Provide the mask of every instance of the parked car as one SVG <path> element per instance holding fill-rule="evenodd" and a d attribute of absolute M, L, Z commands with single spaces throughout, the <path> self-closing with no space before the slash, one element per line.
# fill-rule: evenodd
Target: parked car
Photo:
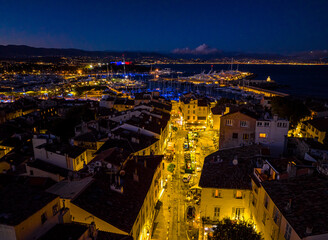
<path fill-rule="evenodd" d="M 188 219 L 192 219 L 195 218 L 195 207 L 191 206 L 188 206 L 187 209 L 187 217 Z"/>

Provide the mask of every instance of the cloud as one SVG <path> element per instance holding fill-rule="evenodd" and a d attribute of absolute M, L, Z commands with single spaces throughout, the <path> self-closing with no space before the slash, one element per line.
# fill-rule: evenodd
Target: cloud
<path fill-rule="evenodd" d="M 205 55 L 212 54 L 220 52 L 218 49 L 209 47 L 208 45 L 204 44 L 203 44 L 193 49 L 188 48 L 190 47 L 182 48 L 178 48 L 173 50 L 172 53 L 179 54 L 186 54 L 201 55 Z"/>

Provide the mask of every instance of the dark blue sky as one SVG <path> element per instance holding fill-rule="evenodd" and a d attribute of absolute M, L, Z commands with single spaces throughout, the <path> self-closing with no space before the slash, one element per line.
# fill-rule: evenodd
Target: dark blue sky
<path fill-rule="evenodd" d="M 328 0 L 212 0 L 152 0 L 91 0 L 87 1 L 63 0 L 52 1 L 42 0 L 0 0 L 0 44 L 22 44 L 40 47 L 80 48 L 90 50 L 137 50 L 169 52 L 176 48 L 194 48 L 204 43 L 211 47 L 226 51 L 263 52 L 274 52 L 281 53 L 328 49 Z"/>

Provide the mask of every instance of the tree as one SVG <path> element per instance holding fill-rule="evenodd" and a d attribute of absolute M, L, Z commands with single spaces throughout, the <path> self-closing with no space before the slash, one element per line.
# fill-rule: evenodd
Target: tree
<path fill-rule="evenodd" d="M 224 218 L 226 219 L 221 220 L 214 229 L 214 232 L 212 237 L 208 236 L 210 240 L 239 240 L 243 239 L 252 240 L 263 240 L 263 238 L 261 234 L 255 231 L 252 223 L 249 223 L 245 221 L 237 220 L 232 220 L 228 218 Z"/>
<path fill-rule="evenodd" d="M 273 97 L 271 101 L 272 109 L 273 113 L 274 113 L 281 117 L 286 118 L 290 121 L 292 128 L 293 126 L 297 126 L 298 122 L 303 118 L 310 115 L 310 112 L 303 102 L 299 100 L 290 98 L 288 97 Z"/>

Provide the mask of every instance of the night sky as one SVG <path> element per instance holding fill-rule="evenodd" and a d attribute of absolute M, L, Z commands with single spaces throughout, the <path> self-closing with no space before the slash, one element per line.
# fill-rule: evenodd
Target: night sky
<path fill-rule="evenodd" d="M 77 48 L 89 50 L 135 50 L 168 52 L 178 48 L 188 48 L 193 49 L 203 44 L 225 51 L 236 51 L 265 53 L 290 53 L 303 51 L 328 49 L 328 0 L 226 0 L 183 0 L 163 0 L 159 1 L 137 0 L 97 0 L 83 1 L 67 0 L 63 1 L 31 0 L 22 1 L 6 0 L 0 0 L 0 44 L 21 44 L 39 47 Z"/>

